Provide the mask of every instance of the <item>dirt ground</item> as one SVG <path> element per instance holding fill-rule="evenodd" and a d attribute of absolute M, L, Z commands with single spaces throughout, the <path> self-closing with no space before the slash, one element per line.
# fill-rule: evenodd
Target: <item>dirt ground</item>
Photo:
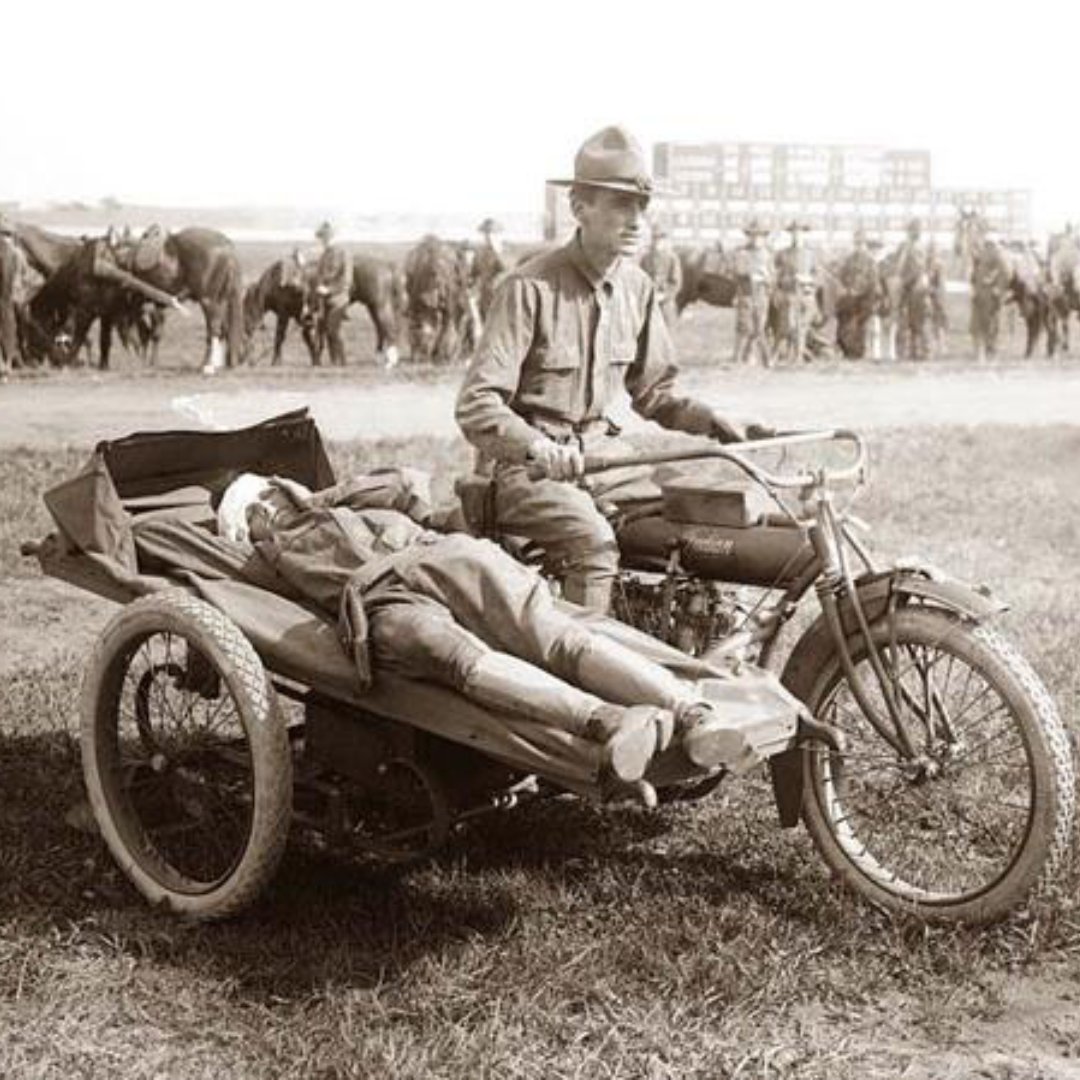
<path fill-rule="evenodd" d="M 247 369 L 209 379 L 178 371 L 157 378 L 141 373 L 71 373 L 44 379 L 14 380 L 0 388 L 0 446 L 90 446 L 99 440 L 136 431 L 174 428 L 221 429 L 246 425 L 290 409 L 308 406 L 326 438 L 333 440 L 415 435 L 453 436 L 453 404 L 462 373 L 459 368 L 419 381 L 408 371 L 391 373 L 359 368 L 344 374 L 296 369 L 275 372 Z M 931 366 L 908 363 L 852 366 L 836 363 L 799 369 L 691 368 L 681 380 L 686 390 L 738 416 L 761 417 L 780 427 L 851 426 L 861 428 L 996 423 L 1024 424 L 1073 423 L 1080 420 L 1080 365 L 1029 362 L 988 366 L 983 369 L 937 363 Z M 615 417 L 632 430 L 644 423 L 630 413 Z"/>

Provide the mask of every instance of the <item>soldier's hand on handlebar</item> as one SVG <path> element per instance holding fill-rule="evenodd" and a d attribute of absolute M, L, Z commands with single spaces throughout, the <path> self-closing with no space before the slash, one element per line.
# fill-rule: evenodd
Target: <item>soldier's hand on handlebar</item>
<path fill-rule="evenodd" d="M 718 413 L 714 413 L 712 418 L 713 428 L 711 435 L 723 444 L 774 437 L 777 433 L 774 428 L 759 422 L 751 422 L 745 423 L 727 418 Z"/>
<path fill-rule="evenodd" d="M 572 444 L 561 444 L 547 438 L 539 438 L 530 446 L 527 457 L 529 475 L 563 481 L 576 480 L 584 474 L 584 457 L 579 447 Z"/>

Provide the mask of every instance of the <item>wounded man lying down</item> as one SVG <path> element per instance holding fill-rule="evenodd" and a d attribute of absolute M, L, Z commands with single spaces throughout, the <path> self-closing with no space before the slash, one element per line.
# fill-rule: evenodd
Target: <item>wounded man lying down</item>
<path fill-rule="evenodd" d="M 217 512 L 219 534 L 237 542 L 250 541 L 258 555 L 303 596 L 341 621 L 362 682 L 369 686 L 373 668 L 448 685 L 487 708 L 517 714 L 602 744 L 603 782 L 613 794 L 628 786 L 646 803 L 655 797 L 642 777 L 653 755 L 678 738 L 687 757 L 697 766 L 745 768 L 757 761 L 747 742 L 686 684 L 666 669 L 579 623 L 555 603 L 545 581 L 492 543 L 461 533 L 436 533 L 423 472 L 397 470 L 356 477 L 315 494 L 293 481 L 247 473 L 234 480 L 222 495 Z"/>

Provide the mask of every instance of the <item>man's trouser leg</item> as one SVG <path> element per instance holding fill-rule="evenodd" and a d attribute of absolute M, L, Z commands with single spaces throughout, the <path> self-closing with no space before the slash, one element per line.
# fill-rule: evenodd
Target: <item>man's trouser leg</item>
<path fill-rule="evenodd" d="M 395 572 L 410 590 L 442 605 L 457 622 L 489 646 L 541 667 L 611 703 L 629 706 L 643 704 L 671 708 L 692 697 L 686 685 L 666 669 L 589 629 L 555 604 L 545 581 L 492 543 L 463 535 L 448 537 L 426 548 Z"/>
<path fill-rule="evenodd" d="M 452 617 L 449 608 L 391 578 L 364 595 L 375 662 L 382 670 L 448 685 L 484 707 L 564 731 L 602 746 L 595 780 L 610 777 L 623 782 L 640 781 L 660 741 L 658 719 L 650 710 L 621 710 L 555 676 L 536 664 L 494 649 Z"/>
<path fill-rule="evenodd" d="M 545 549 L 547 570 L 562 581 L 564 598 L 605 613 L 609 608 L 612 588 L 619 564 L 618 546 L 612 528 L 598 508 L 592 495 L 576 485 L 555 481 L 530 479 L 524 467 L 514 466 L 499 469 L 495 478 L 495 518 L 500 531 L 508 535 L 525 537 L 541 545 Z"/>
<path fill-rule="evenodd" d="M 343 326 L 347 310 L 346 306 L 342 304 L 329 304 L 325 316 L 325 331 L 331 363 L 337 366 L 345 366 L 346 358 L 343 336 Z"/>

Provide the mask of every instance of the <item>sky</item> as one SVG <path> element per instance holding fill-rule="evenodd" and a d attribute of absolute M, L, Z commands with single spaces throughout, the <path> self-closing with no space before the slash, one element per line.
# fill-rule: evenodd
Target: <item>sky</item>
<path fill-rule="evenodd" d="M 1031 189 L 1035 226 L 1046 229 L 1080 216 L 1080 161 L 1075 117 L 1080 103 L 1080 4 L 1032 0 L 1011 4 L 826 0 L 639 4 L 558 0 L 534 3 L 406 0 L 242 4 L 194 0 L 172 5 L 112 0 L 73 4 L 8 1 L 3 18 L 5 92 L 0 97 L 0 200 L 101 199 L 184 206 L 247 205 L 334 207 L 360 213 L 541 211 L 544 178 L 569 175 L 576 147 L 588 134 L 613 121 L 628 126 L 642 142 L 743 140 L 861 144 L 931 150 L 934 185 Z"/>

